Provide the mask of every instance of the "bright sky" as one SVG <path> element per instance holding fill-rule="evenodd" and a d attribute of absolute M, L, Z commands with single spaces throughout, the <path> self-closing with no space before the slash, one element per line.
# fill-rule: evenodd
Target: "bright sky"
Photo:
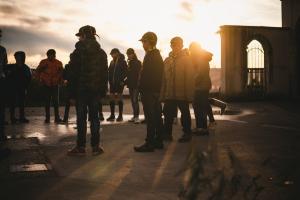
<path fill-rule="evenodd" d="M 170 50 L 169 43 L 170 39 L 175 36 L 179 36 L 183 37 L 187 48 L 191 41 L 198 41 L 215 55 L 212 63 L 212 67 L 220 67 L 220 36 L 216 33 L 219 29 L 220 25 L 228 24 L 233 25 L 246 25 L 281 26 L 281 0 L 182 0 L 75 0 L 47 0 L 43 1 L 39 0 L 28 0 L 24 1 L 10 0 L 0 0 L 0 26 L 3 30 L 3 36 L 1 44 L 6 47 L 10 55 L 9 58 L 10 63 L 14 61 L 12 55 L 16 50 L 25 50 L 28 56 L 27 63 L 34 67 L 38 64 L 40 59 L 44 58 L 47 49 L 52 48 L 57 49 L 57 57 L 65 63 L 67 63 L 69 54 L 73 51 L 76 40 L 75 34 L 81 26 L 89 24 L 95 26 L 101 38 L 100 43 L 105 51 L 109 53 L 112 48 L 117 47 L 123 52 L 129 47 L 137 49 L 138 56 L 141 60 L 144 54 L 141 45 L 138 41 L 145 31 L 153 31 L 157 33 L 159 40 L 157 47 L 161 50 L 163 57 L 167 56 Z"/>

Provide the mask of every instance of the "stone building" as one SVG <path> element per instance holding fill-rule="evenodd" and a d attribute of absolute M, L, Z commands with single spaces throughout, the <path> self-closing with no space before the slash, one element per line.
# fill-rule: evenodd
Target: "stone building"
<path fill-rule="evenodd" d="M 221 41 L 221 50 L 222 54 L 221 63 L 222 68 L 221 77 L 221 93 L 225 96 L 229 97 L 248 96 L 263 97 L 270 96 L 291 97 L 296 98 L 300 97 L 300 0 L 281 0 L 282 6 L 282 27 L 239 26 L 235 26 L 225 25 L 220 27 Z"/>

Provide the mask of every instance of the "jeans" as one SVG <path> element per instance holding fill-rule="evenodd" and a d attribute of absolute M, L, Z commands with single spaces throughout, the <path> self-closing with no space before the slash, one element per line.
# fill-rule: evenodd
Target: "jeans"
<path fill-rule="evenodd" d="M 44 86 L 45 98 L 45 104 L 46 120 L 50 120 L 50 108 L 51 102 L 52 102 L 54 109 L 55 116 L 55 120 L 59 120 L 59 88 L 58 86 L 54 86 L 48 87 L 50 86 Z"/>
<path fill-rule="evenodd" d="M 96 97 L 86 96 L 84 97 L 79 97 L 76 99 L 76 103 L 77 125 L 78 130 L 77 139 L 77 146 L 80 147 L 85 147 L 86 145 L 87 122 L 87 114 L 89 115 L 90 119 L 91 127 L 90 125 L 91 133 L 91 147 L 95 147 L 99 146 L 100 140 L 100 131 L 99 110 L 99 103 Z"/>
<path fill-rule="evenodd" d="M 159 101 L 159 94 L 153 93 L 143 93 L 141 94 L 143 107 L 144 109 L 145 117 L 147 120 L 147 130 L 146 143 L 148 143 L 152 145 L 157 141 L 162 141 L 163 128 L 162 115 L 162 109 L 161 104 Z"/>
<path fill-rule="evenodd" d="M 15 118 L 15 109 L 18 105 L 19 109 L 19 118 L 21 119 L 25 119 L 25 104 L 26 90 L 24 89 L 14 89 L 14 91 L 11 91 L 10 100 L 10 116 L 11 120 L 14 120 Z"/>
<path fill-rule="evenodd" d="M 164 105 L 164 114 L 165 118 L 164 123 L 165 133 L 169 135 L 172 135 L 172 128 L 174 119 L 177 115 L 177 109 L 178 107 L 181 113 L 181 123 L 183 128 L 183 132 L 186 134 L 190 134 L 191 132 L 191 116 L 189 108 L 189 104 L 187 101 L 173 100 L 167 100 Z"/>
<path fill-rule="evenodd" d="M 196 91 L 195 93 L 193 105 L 195 114 L 196 122 L 196 127 L 198 128 L 202 128 L 207 129 L 207 120 L 208 108 L 209 100 L 208 102 L 209 91 L 204 90 L 202 91 Z"/>
<path fill-rule="evenodd" d="M 69 118 L 69 113 L 71 104 L 70 106 L 70 99 L 67 99 L 65 105 L 65 109 L 64 116 L 63 120 L 67 122 Z"/>
<path fill-rule="evenodd" d="M 138 101 L 139 93 L 138 89 L 131 89 L 130 87 L 129 92 L 130 96 L 132 105 L 133 113 L 134 118 L 138 118 L 139 116 L 139 103 Z"/>

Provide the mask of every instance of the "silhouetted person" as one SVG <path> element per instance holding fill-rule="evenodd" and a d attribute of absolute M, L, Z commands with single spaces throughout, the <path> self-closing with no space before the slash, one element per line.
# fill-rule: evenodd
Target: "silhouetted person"
<path fill-rule="evenodd" d="M 164 119 L 165 135 L 164 139 L 168 141 L 172 141 L 172 128 L 175 116 L 177 118 L 177 108 L 179 108 L 181 115 L 181 120 L 184 134 L 182 136 L 178 141 L 181 142 L 188 142 L 191 138 L 191 116 L 189 107 L 189 103 L 192 102 L 194 95 L 194 80 L 193 65 L 189 53 L 188 49 L 183 49 L 183 42 L 182 38 L 178 37 L 174 37 L 170 42 L 172 51 L 170 52 L 169 57 L 166 58 L 164 62 L 164 73 L 161 92 L 161 98 L 164 103 Z"/>
<path fill-rule="evenodd" d="M 66 93 L 65 104 L 65 110 L 63 120 L 64 123 L 68 123 L 69 117 L 70 105 L 71 107 L 70 102 L 70 96 L 68 91 L 66 88 L 65 93 Z M 63 74 L 64 86 L 67 87 L 69 80 L 69 74 L 68 72 L 69 68 L 69 64 L 66 64 L 64 70 L 63 69 Z"/>
<path fill-rule="evenodd" d="M 31 71 L 29 67 L 25 64 L 26 57 L 25 52 L 21 51 L 17 51 L 19 52 L 15 52 L 14 56 L 17 63 L 13 64 L 7 65 L 6 69 L 7 79 L 7 83 L 9 91 L 9 95 L 10 115 L 11 123 L 14 124 L 18 121 L 21 123 L 27 123 L 30 121 L 29 120 L 25 118 L 25 100 L 29 84 L 30 84 L 32 76 L 31 75 Z M 15 108 L 18 107 L 19 109 L 19 121 L 15 116 Z"/>
<path fill-rule="evenodd" d="M 139 87 L 141 94 L 142 101 L 144 109 L 145 117 L 147 121 L 147 134 L 145 143 L 143 145 L 134 147 L 135 152 L 151 152 L 157 149 L 163 149 L 163 143 L 162 136 L 163 132 L 162 113 L 161 102 L 160 104 L 159 98 L 162 80 L 163 74 L 164 65 L 163 60 L 159 51 L 156 47 L 157 41 L 157 37 L 155 33 L 151 32 L 146 32 L 140 40 L 146 53 L 143 63 L 141 74 Z"/>
<path fill-rule="evenodd" d="M 42 60 L 36 70 L 37 74 L 38 77 L 42 85 L 44 94 L 45 94 L 45 108 L 46 116 L 45 123 L 50 123 L 50 107 L 52 101 L 52 103 L 54 108 L 55 118 L 55 123 L 60 123 L 63 121 L 60 119 L 59 112 L 59 85 L 63 83 L 63 67 L 62 62 L 56 59 L 56 51 L 53 49 L 51 49 L 47 51 L 47 59 Z"/>
<path fill-rule="evenodd" d="M 126 53 L 128 58 L 127 80 L 126 83 L 129 90 L 130 97 L 133 111 L 133 116 L 129 121 L 129 122 L 140 123 L 139 118 L 139 111 L 140 113 L 139 106 L 139 98 L 138 83 L 141 70 L 142 66 L 141 62 L 138 59 L 133 49 L 131 48 L 129 48 Z"/>
<path fill-rule="evenodd" d="M 7 140 L 7 136 L 6 136 L 4 131 L 5 121 L 5 104 L 6 102 L 4 97 L 6 92 L 6 83 L 4 69 L 7 64 L 7 56 L 6 49 L 0 45 L 0 91 L 1 95 L 0 102 L 0 142 Z M 0 40 L 2 36 L 2 31 L 0 29 Z"/>
<path fill-rule="evenodd" d="M 86 152 L 85 148 L 86 146 L 87 120 L 87 115 L 89 115 L 91 132 L 91 144 L 93 155 L 98 155 L 104 152 L 103 148 L 100 145 L 100 132 L 99 109 L 99 103 L 103 97 L 105 97 L 107 90 L 107 77 L 108 71 L 107 55 L 101 48 L 95 37 L 96 33 L 96 29 L 94 27 L 87 25 L 88 26 L 81 27 L 76 35 L 79 37 L 79 42 L 76 43 L 74 52 L 70 55 L 69 70 L 69 76 L 70 74 L 68 85 L 71 101 L 76 104 L 77 126 L 77 145 L 67 153 L 70 155 L 84 155 Z"/>
<path fill-rule="evenodd" d="M 210 68 L 209 62 L 212 60 L 212 53 L 208 52 L 201 48 L 201 47 L 198 43 L 192 42 L 189 48 L 191 56 L 196 72 L 195 71 L 196 76 L 195 83 L 195 94 L 193 103 L 196 120 L 196 125 L 195 134 L 201 135 L 205 135 L 209 134 L 207 127 L 207 118 L 209 102 L 208 100 L 209 96 L 209 92 L 212 86 L 210 76 L 209 74 Z"/>
<path fill-rule="evenodd" d="M 126 60 L 125 62 L 125 57 L 123 54 L 122 55 L 118 49 L 114 48 L 113 50 L 112 48 L 110 55 L 111 55 L 113 59 L 110 64 L 109 66 L 108 73 L 109 84 L 110 90 L 110 104 L 111 114 L 107 121 L 114 121 L 115 119 L 115 103 L 118 102 L 119 108 L 119 115 L 117 119 L 117 121 L 123 121 L 123 92 L 125 84 L 127 65 Z"/>

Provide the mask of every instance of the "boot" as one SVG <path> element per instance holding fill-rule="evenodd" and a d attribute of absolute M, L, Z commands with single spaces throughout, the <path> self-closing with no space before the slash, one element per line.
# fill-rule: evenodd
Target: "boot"
<path fill-rule="evenodd" d="M 115 102 L 114 101 L 110 101 L 110 104 L 111 114 L 109 118 L 107 118 L 107 121 L 115 121 Z"/>
<path fill-rule="evenodd" d="M 119 115 L 117 119 L 118 123 L 119 122 L 123 121 L 123 115 L 122 117 L 123 111 L 123 101 L 120 101 L 118 102 L 119 106 Z"/>
<path fill-rule="evenodd" d="M 142 144 L 144 145 L 139 146 L 135 146 L 134 148 L 135 152 L 142 152 L 140 153 L 149 152 L 153 152 L 155 150 L 154 145 L 152 145 L 146 142 L 147 143 Z"/>

